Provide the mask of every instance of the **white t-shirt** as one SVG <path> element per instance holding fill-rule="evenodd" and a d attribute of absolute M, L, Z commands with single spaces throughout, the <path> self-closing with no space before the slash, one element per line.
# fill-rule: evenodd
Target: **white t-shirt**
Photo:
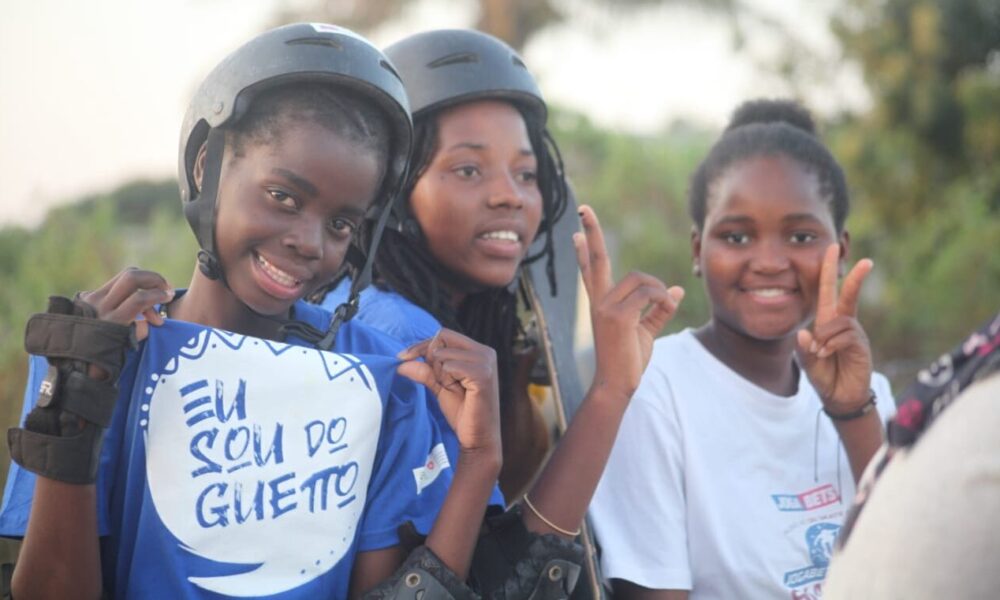
<path fill-rule="evenodd" d="M 744 379 L 711 355 L 688 330 L 656 340 L 650 364 L 626 413 L 612 454 L 591 506 L 605 577 L 627 580 L 648 588 L 691 590 L 690 599 L 780 598 L 805 599 L 819 598 L 834 540 L 855 491 L 850 466 L 831 420 L 821 412 L 820 399 L 802 371 L 796 396 L 777 396 Z M 884 420 L 895 409 L 886 377 L 875 373 L 871 382 Z"/>

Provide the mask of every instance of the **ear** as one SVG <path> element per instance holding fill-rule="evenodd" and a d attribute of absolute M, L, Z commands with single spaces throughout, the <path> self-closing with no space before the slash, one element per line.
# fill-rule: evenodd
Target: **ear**
<path fill-rule="evenodd" d="M 701 272 L 700 267 L 701 243 L 702 241 L 702 234 L 696 225 L 692 225 L 690 237 L 692 260 L 692 269 L 693 273 L 696 277 L 700 277 Z"/>
<path fill-rule="evenodd" d="M 207 143 L 203 143 L 199 150 L 194 164 L 193 175 L 196 187 L 199 192 L 201 191 L 205 165 L 207 150 Z"/>
<path fill-rule="evenodd" d="M 850 233 L 845 229 L 839 236 L 839 242 L 840 248 L 838 264 L 838 277 L 843 277 L 846 263 L 849 256 L 850 242 Z"/>

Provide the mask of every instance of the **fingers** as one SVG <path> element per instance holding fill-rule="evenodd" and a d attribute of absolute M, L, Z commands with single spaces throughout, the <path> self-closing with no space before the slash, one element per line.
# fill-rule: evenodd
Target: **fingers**
<path fill-rule="evenodd" d="M 458 392 L 462 389 L 480 389 L 496 382 L 496 356 L 494 350 L 452 330 L 442 328 L 434 337 L 415 344 L 399 353 L 397 357 L 405 361 L 404 365 L 412 364 L 421 366 L 408 366 L 398 372 L 416 381 L 423 383 L 438 394 L 442 388 Z M 423 364 L 416 361 L 423 358 Z"/>
<path fill-rule="evenodd" d="M 594 297 L 588 245 L 584 233 L 577 232 L 572 235 L 572 240 L 577 260 L 585 290 L 589 298 L 593 301 Z"/>
<path fill-rule="evenodd" d="M 673 286 L 667 290 L 668 302 L 659 301 L 652 304 L 650 308 L 640 322 L 643 327 L 654 337 L 666 326 L 676 313 L 679 306 L 685 294 L 684 289 L 678 286 Z"/>
<path fill-rule="evenodd" d="M 649 287 L 661 289 L 666 291 L 666 285 L 659 279 L 651 275 L 642 272 L 634 271 L 628 274 L 609 291 L 606 296 L 605 302 L 616 303 L 621 302 L 630 295 L 637 289 L 641 287 Z"/>
<path fill-rule="evenodd" d="M 585 249 L 586 261 L 586 271 L 590 284 L 585 283 L 589 296 L 593 299 L 602 297 L 611 287 L 613 282 L 611 264 L 602 230 L 596 215 L 591 207 L 585 205 L 580 207 L 579 211 L 581 223 L 583 227 L 583 243 L 577 242 L 578 235 L 574 235 L 574 242 L 577 247 L 578 262 L 581 261 L 581 246 Z M 581 262 L 581 273 L 584 273 L 584 266 Z"/>
<path fill-rule="evenodd" d="M 821 265 L 817 303 L 816 324 L 824 323 L 836 316 L 837 304 L 837 288 L 839 253 L 839 244 L 831 244 L 826 248 Z"/>
<path fill-rule="evenodd" d="M 873 261 L 867 258 L 859 261 L 851 270 L 845 278 L 842 286 L 838 306 L 838 314 L 853 317 L 857 316 L 858 303 L 860 295 L 860 291 L 863 283 L 874 267 Z"/>
<path fill-rule="evenodd" d="M 432 368 L 426 363 L 415 360 L 409 360 L 400 364 L 397 368 L 397 373 L 427 387 L 436 395 L 440 392 L 440 387 L 437 382 Z"/>
<path fill-rule="evenodd" d="M 852 316 L 841 315 L 824 324 L 816 326 L 811 334 L 810 344 L 805 348 L 808 352 L 813 353 L 819 358 L 826 358 L 854 343 L 867 343 L 867 339 L 857 320 Z"/>
<path fill-rule="evenodd" d="M 428 347 L 435 338 L 431 338 L 412 345 L 397 354 L 397 358 L 406 361 L 424 357 L 424 356 Z"/>
<path fill-rule="evenodd" d="M 101 318 L 123 324 L 128 324 L 134 321 L 138 315 L 152 310 L 158 304 L 169 302 L 173 297 L 175 292 L 171 289 L 149 288 L 136 290 L 116 307 L 102 315 Z"/>
<path fill-rule="evenodd" d="M 151 271 L 130 267 L 119 274 L 103 299 L 104 303 L 110 307 L 116 307 L 126 301 L 136 290 L 147 289 L 157 289 L 165 292 L 172 289 L 167 281 L 158 273 Z"/>

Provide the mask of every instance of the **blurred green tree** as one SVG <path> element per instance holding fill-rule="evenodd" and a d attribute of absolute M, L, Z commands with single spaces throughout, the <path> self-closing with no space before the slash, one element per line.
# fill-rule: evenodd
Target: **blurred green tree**
<path fill-rule="evenodd" d="M 881 361 L 889 370 L 908 373 L 994 313 L 1000 305 L 1000 167 L 1000 4 L 993 0 L 851 0 L 831 23 L 847 58 L 860 65 L 873 103 L 869 111 L 844 116 L 831 130 L 835 152 L 845 166 L 857 206 L 852 221 L 859 256 L 872 255 L 878 263 L 876 295 L 868 305 L 867 322 Z"/>

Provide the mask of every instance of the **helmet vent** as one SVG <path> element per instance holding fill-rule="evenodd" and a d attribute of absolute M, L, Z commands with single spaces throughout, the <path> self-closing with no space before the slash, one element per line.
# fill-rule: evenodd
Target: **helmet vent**
<path fill-rule="evenodd" d="M 286 41 L 286 45 L 310 45 L 330 47 L 341 51 L 343 47 L 339 42 L 332 38 L 324 37 L 307 37 L 305 38 L 298 38 Z"/>
<path fill-rule="evenodd" d="M 399 74 L 391 64 L 385 60 L 380 60 L 379 63 L 382 68 L 390 72 L 397 79 L 401 82 L 402 80 Z"/>
<path fill-rule="evenodd" d="M 428 67 L 432 69 L 456 64 L 471 63 L 476 63 L 480 61 L 477 53 L 467 52 L 462 53 L 457 53 L 446 56 L 429 63 Z"/>
<path fill-rule="evenodd" d="M 516 55 L 512 55 L 511 59 L 513 64 L 526 70 L 527 70 L 527 68 L 526 64 L 522 61 L 520 57 Z"/>

